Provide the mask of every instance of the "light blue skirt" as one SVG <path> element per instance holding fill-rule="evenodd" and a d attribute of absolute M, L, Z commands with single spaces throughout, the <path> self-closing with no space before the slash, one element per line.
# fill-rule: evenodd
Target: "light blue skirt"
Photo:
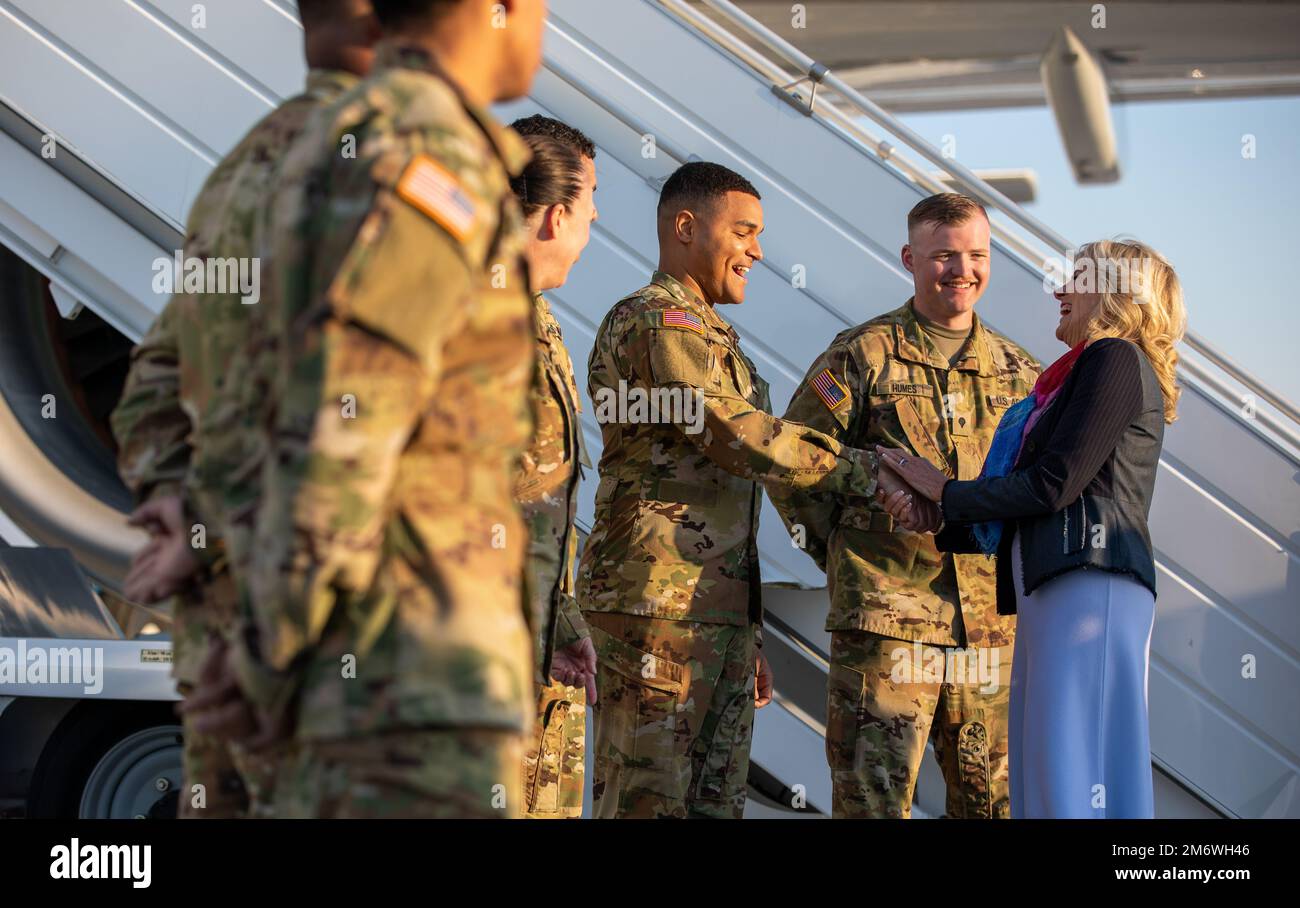
<path fill-rule="evenodd" d="M 1148 661 L 1155 606 L 1153 593 L 1131 576 L 1090 569 L 1073 570 L 1043 584 L 1025 597 L 1019 534 L 1013 541 L 1013 566 L 1018 616 L 1011 681 L 1009 728 L 1010 807 L 1013 818 L 1152 818 L 1154 813 L 1148 713 Z"/>

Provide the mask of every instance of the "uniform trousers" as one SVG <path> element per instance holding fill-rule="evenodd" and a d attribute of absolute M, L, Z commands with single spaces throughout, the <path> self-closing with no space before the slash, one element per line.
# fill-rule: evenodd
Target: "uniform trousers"
<path fill-rule="evenodd" d="M 395 818 L 482 819 L 513 819 L 523 815 L 523 800 L 520 768 L 523 760 L 523 737 L 517 732 L 503 729 L 466 727 L 430 729 L 401 729 L 351 738 L 296 741 L 292 756 L 284 761 L 275 783 L 274 815 L 285 818 L 380 819 Z"/>
<path fill-rule="evenodd" d="M 526 819 L 572 819 L 581 817 L 585 779 L 586 688 L 568 686 L 553 681 L 541 691 L 536 725 L 523 762 L 523 779 Z"/>
<path fill-rule="evenodd" d="M 587 612 L 586 617 L 598 655 L 597 702 L 595 706 L 593 818 L 741 818 L 745 805 L 754 709 L 756 654 L 754 627 L 661 619 L 613 613 Z"/>

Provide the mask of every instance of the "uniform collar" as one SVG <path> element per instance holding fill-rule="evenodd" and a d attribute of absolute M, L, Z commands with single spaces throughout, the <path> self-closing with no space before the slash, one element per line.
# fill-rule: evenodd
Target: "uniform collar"
<path fill-rule="evenodd" d="M 538 340 L 550 344 L 552 337 L 550 326 L 555 321 L 549 302 L 540 292 L 533 296 L 536 317 L 535 322 L 536 331 Z"/>
<path fill-rule="evenodd" d="M 909 298 L 906 304 L 894 313 L 896 317 L 894 324 L 897 356 L 902 359 L 929 365 L 937 369 L 948 371 L 950 366 L 926 336 L 914 310 L 914 298 Z M 978 315 L 973 313 L 972 330 L 960 353 L 960 357 L 951 368 L 958 371 L 975 372 L 982 376 L 991 376 L 995 374 L 987 334 Z"/>
<path fill-rule="evenodd" d="M 468 101 L 456 84 L 427 49 L 409 44 L 381 41 L 375 51 L 374 72 L 395 68 L 419 70 L 435 76 L 458 100 L 463 108 L 480 127 L 494 147 L 506 170 L 512 176 L 518 176 L 532 157 L 526 142 L 513 130 L 500 124 L 488 111 Z"/>
<path fill-rule="evenodd" d="M 671 296 L 705 319 L 706 323 L 735 340 L 737 336 L 730 324 L 718 314 L 715 307 L 708 304 L 701 297 L 679 280 L 664 272 L 656 270 L 652 275 L 651 283 L 668 291 Z"/>
<path fill-rule="evenodd" d="M 309 70 L 306 83 L 306 93 L 318 97 L 333 97 L 348 90 L 360 81 L 359 77 L 348 71 L 322 68 L 314 68 Z"/>

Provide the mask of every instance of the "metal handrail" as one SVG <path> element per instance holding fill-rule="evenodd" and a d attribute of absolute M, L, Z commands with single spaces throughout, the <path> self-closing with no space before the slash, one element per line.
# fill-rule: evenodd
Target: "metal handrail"
<path fill-rule="evenodd" d="M 895 156 L 896 149 L 892 143 L 869 132 L 860 121 L 835 106 L 818 108 L 824 123 L 856 148 L 866 146 L 913 182 L 933 193 L 951 191 L 951 187 L 939 181 L 931 170 L 917 166 L 905 158 Z M 773 91 L 788 101 L 792 100 L 785 90 L 791 77 L 719 25 L 679 0 L 658 0 L 661 4 L 677 13 L 715 42 L 773 83 Z M 997 222 L 991 225 L 994 237 L 1038 270 L 1048 259 L 1047 251 L 1026 241 L 1023 235 L 1005 230 Z M 1006 198 L 989 186 L 988 204 L 996 207 L 995 198 Z M 941 159 L 940 168 L 949 170 L 948 159 Z M 798 105 L 809 113 L 809 107 Z"/>
<path fill-rule="evenodd" d="M 763 46 L 789 61 L 806 75 L 795 80 L 737 36 L 683 0 L 657 0 L 662 5 L 771 81 L 775 90 L 784 92 L 806 80 L 813 84 L 806 112 L 813 114 L 818 84 L 834 90 L 844 101 L 906 144 L 911 150 L 951 175 L 966 193 L 1009 219 L 1057 254 L 1066 255 L 1074 246 L 960 163 L 937 152 L 925 139 L 803 52 L 727 0 L 697 0 Z M 1300 409 L 1189 330 L 1183 338 L 1188 347 L 1291 421 L 1289 426 L 1265 411 L 1256 412 L 1256 421 L 1300 449 Z M 946 191 L 931 175 L 902 158 L 895 157 L 892 145 L 870 135 L 835 105 L 821 105 L 815 111 L 898 168 L 921 185 L 936 192 Z M 1039 271 L 1047 258 L 1023 239 L 994 225 L 995 235 Z M 1184 359 L 1178 367 L 1224 396 L 1234 396 L 1231 390 L 1201 365 Z"/>

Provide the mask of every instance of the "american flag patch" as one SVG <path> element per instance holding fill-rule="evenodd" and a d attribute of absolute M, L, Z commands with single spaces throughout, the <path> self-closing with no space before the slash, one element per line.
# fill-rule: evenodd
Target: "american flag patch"
<path fill-rule="evenodd" d="M 811 384 L 818 395 L 829 409 L 834 410 L 848 399 L 848 392 L 831 373 L 829 369 L 824 369 L 812 379 Z"/>
<path fill-rule="evenodd" d="M 698 316 L 685 310 L 675 309 L 661 310 L 661 324 L 665 327 L 675 327 L 693 330 L 702 335 L 705 333 L 702 319 Z"/>
<path fill-rule="evenodd" d="M 459 241 L 464 242 L 477 222 L 477 210 L 472 200 L 462 189 L 457 178 L 431 157 L 422 154 L 417 156 L 406 168 L 396 186 L 397 195 L 440 224 Z"/>

